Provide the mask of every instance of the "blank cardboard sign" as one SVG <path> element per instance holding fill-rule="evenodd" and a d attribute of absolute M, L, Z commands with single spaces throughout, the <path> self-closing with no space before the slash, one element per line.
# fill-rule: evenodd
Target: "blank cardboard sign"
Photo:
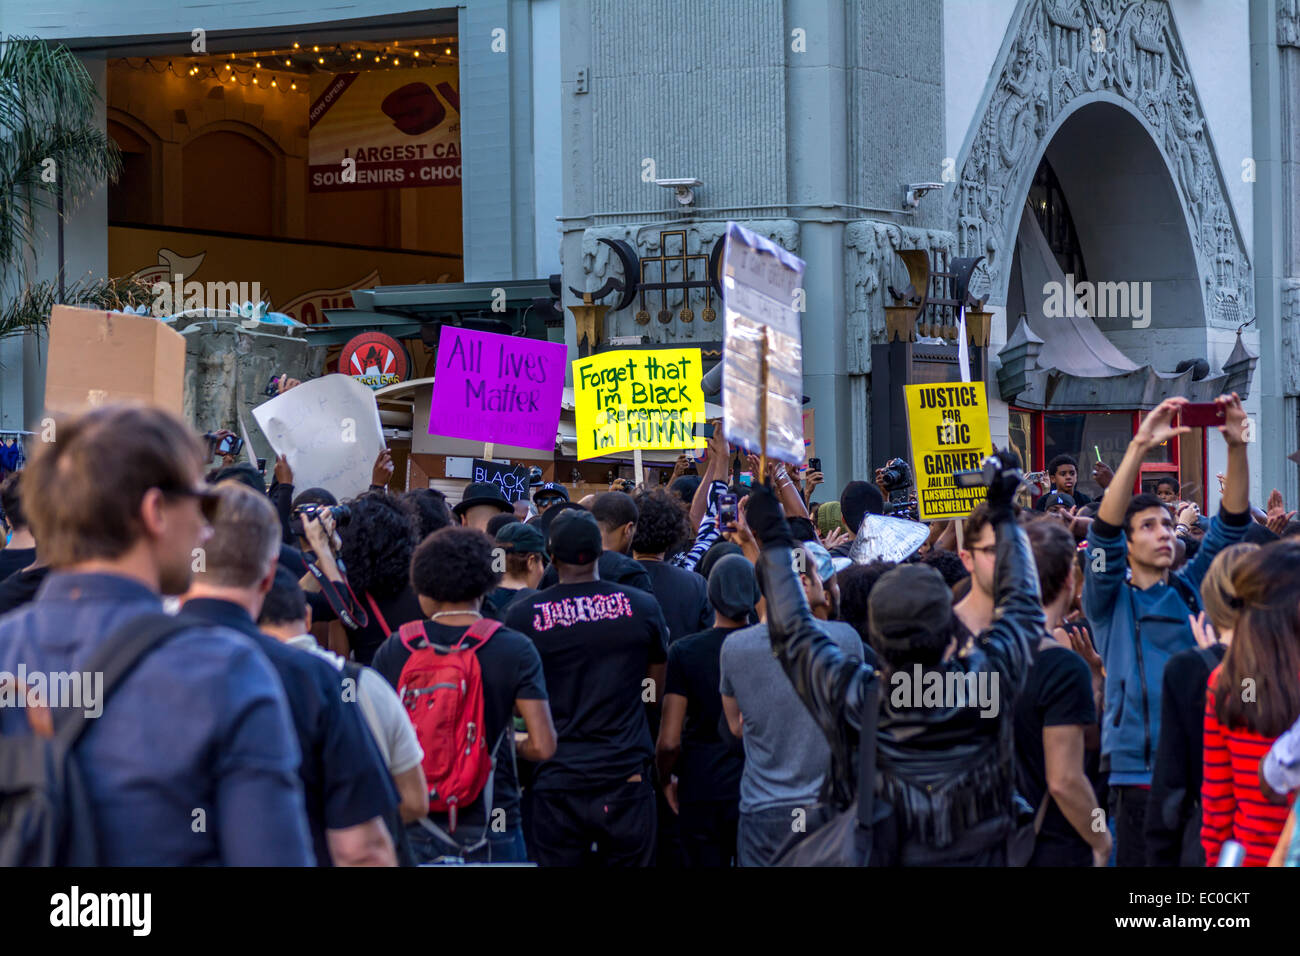
<path fill-rule="evenodd" d="M 178 332 L 151 317 L 56 305 L 50 320 L 45 399 L 46 412 L 69 413 L 109 402 L 133 401 L 164 408 L 178 415 L 182 413 L 185 364 L 185 340 Z"/>

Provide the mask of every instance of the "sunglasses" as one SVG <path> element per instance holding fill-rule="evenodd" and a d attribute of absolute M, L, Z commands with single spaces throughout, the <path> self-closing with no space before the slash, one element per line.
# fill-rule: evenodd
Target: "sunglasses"
<path fill-rule="evenodd" d="M 159 491 L 166 497 L 170 498 L 185 497 L 192 497 L 197 499 L 203 517 L 209 522 L 214 521 L 220 502 L 220 496 L 208 486 L 202 485 L 195 487 L 182 487 L 169 485 L 167 486 L 157 486 Z"/>

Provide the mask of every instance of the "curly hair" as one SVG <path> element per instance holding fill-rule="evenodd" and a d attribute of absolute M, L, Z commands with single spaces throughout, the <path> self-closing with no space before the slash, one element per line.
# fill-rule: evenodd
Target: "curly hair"
<path fill-rule="evenodd" d="M 647 554 L 662 554 L 689 537 L 691 532 L 688 514 L 680 499 L 660 486 L 638 493 L 634 500 L 638 513 L 632 545 L 633 552 Z"/>
<path fill-rule="evenodd" d="M 412 489 L 397 496 L 400 504 L 412 517 L 419 541 L 422 541 L 431 534 L 454 523 L 443 494 L 430 489 Z"/>
<path fill-rule="evenodd" d="M 360 599 L 367 592 L 377 599 L 393 597 L 406 586 L 412 554 L 418 541 L 417 532 L 408 512 L 393 496 L 386 493 L 367 492 L 349 502 L 351 514 L 349 522 L 338 529 L 342 544 L 339 555 L 345 563 L 348 583 Z"/>
<path fill-rule="evenodd" d="M 868 619 L 869 597 L 878 579 L 886 572 L 896 566 L 894 562 L 874 561 L 865 565 L 855 564 L 839 572 L 836 577 L 840 590 L 840 608 L 839 619 L 853 626 L 867 646 L 869 646 Z"/>
<path fill-rule="evenodd" d="M 502 575 L 493 570 L 495 543 L 483 532 L 468 527 L 452 526 L 443 529 L 426 538 L 416 549 L 410 565 L 410 583 L 417 594 L 442 602 L 465 602 L 487 594 L 499 584 Z"/>
<path fill-rule="evenodd" d="M 969 575 L 957 554 L 953 552 L 944 550 L 933 550 L 922 559 L 925 563 L 937 569 L 943 577 L 945 582 L 950 588 Z"/>

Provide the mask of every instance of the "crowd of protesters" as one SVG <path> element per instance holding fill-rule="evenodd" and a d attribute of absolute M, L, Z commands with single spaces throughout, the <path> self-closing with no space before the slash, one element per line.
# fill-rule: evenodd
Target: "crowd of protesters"
<path fill-rule="evenodd" d="M 223 461 L 184 422 L 161 410 L 108 405 L 63 420 L 0 489 L 9 542 L 0 552 L 0 704 L 0 747 L 76 728 L 65 785 L 90 807 L 88 825 L 59 827 L 38 856 L 27 839 L 0 833 L 0 860 L 118 865 L 406 865 L 440 863 L 701 867 L 788 865 L 870 788 L 873 865 L 1212 866 L 1238 853 L 1244 865 L 1300 864 L 1292 800 L 1300 783 L 1300 525 L 1275 491 L 1264 510 L 1250 507 L 1244 412 L 1236 395 L 1222 397 L 1227 464 L 1218 513 L 1206 519 L 1172 481 L 1133 495 L 1147 452 L 1188 429 L 1173 424 L 1184 400 L 1170 398 L 1145 416 L 1118 466 L 1095 465 L 1096 502 L 1079 490 L 1078 461 L 1064 454 L 1049 462 L 1050 489 L 1026 489 L 1013 454 L 1002 451 L 987 501 L 961 522 L 936 522 L 912 554 L 881 550 L 893 509 L 879 473 L 815 504 L 822 474 L 739 455 L 716 428 L 698 466 L 682 456 L 668 485 L 608 490 L 574 503 L 565 484 L 539 482 L 523 507 L 490 484 L 470 484 L 454 507 L 435 489 L 390 493 L 391 455 L 376 460 L 370 491 L 341 503 L 324 488 L 297 488 L 288 461 L 277 460 L 269 489 L 257 468 Z M 88 674 L 106 672 L 95 720 L 68 721 L 58 700 L 45 709 L 16 675 Z"/>

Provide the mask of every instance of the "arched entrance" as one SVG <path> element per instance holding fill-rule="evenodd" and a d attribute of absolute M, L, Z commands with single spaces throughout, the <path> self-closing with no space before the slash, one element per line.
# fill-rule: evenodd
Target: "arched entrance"
<path fill-rule="evenodd" d="M 1068 260 L 1060 265 L 1072 291 L 1089 290 L 1093 300 L 1083 309 L 1106 338 L 1137 366 L 1150 365 L 1162 372 L 1172 372 L 1179 359 L 1204 355 L 1206 315 L 1198 261 L 1192 239 L 1199 227 L 1194 210 L 1185 209 L 1170 169 L 1146 126 L 1123 101 L 1091 103 L 1067 115 L 1039 153 L 1036 176 L 1030 176 L 1020 195 L 1038 194 L 1033 223 L 1018 221 L 1011 266 L 1007 273 L 1006 299 L 1009 333 L 1022 311 L 1036 330 L 1045 328 L 1040 320 L 1063 290 L 1044 290 L 1041 272 L 1021 260 L 1030 238 L 1022 232 L 1041 228 L 1044 239 L 1055 246 L 1063 232 L 1077 245 L 1078 262 L 1086 263 L 1086 274 L 1071 275 Z M 1046 212 L 1069 217 L 1064 223 L 1047 219 L 1040 205 L 1048 200 L 1030 186 L 1046 167 L 1058 188 L 1062 203 Z"/>

